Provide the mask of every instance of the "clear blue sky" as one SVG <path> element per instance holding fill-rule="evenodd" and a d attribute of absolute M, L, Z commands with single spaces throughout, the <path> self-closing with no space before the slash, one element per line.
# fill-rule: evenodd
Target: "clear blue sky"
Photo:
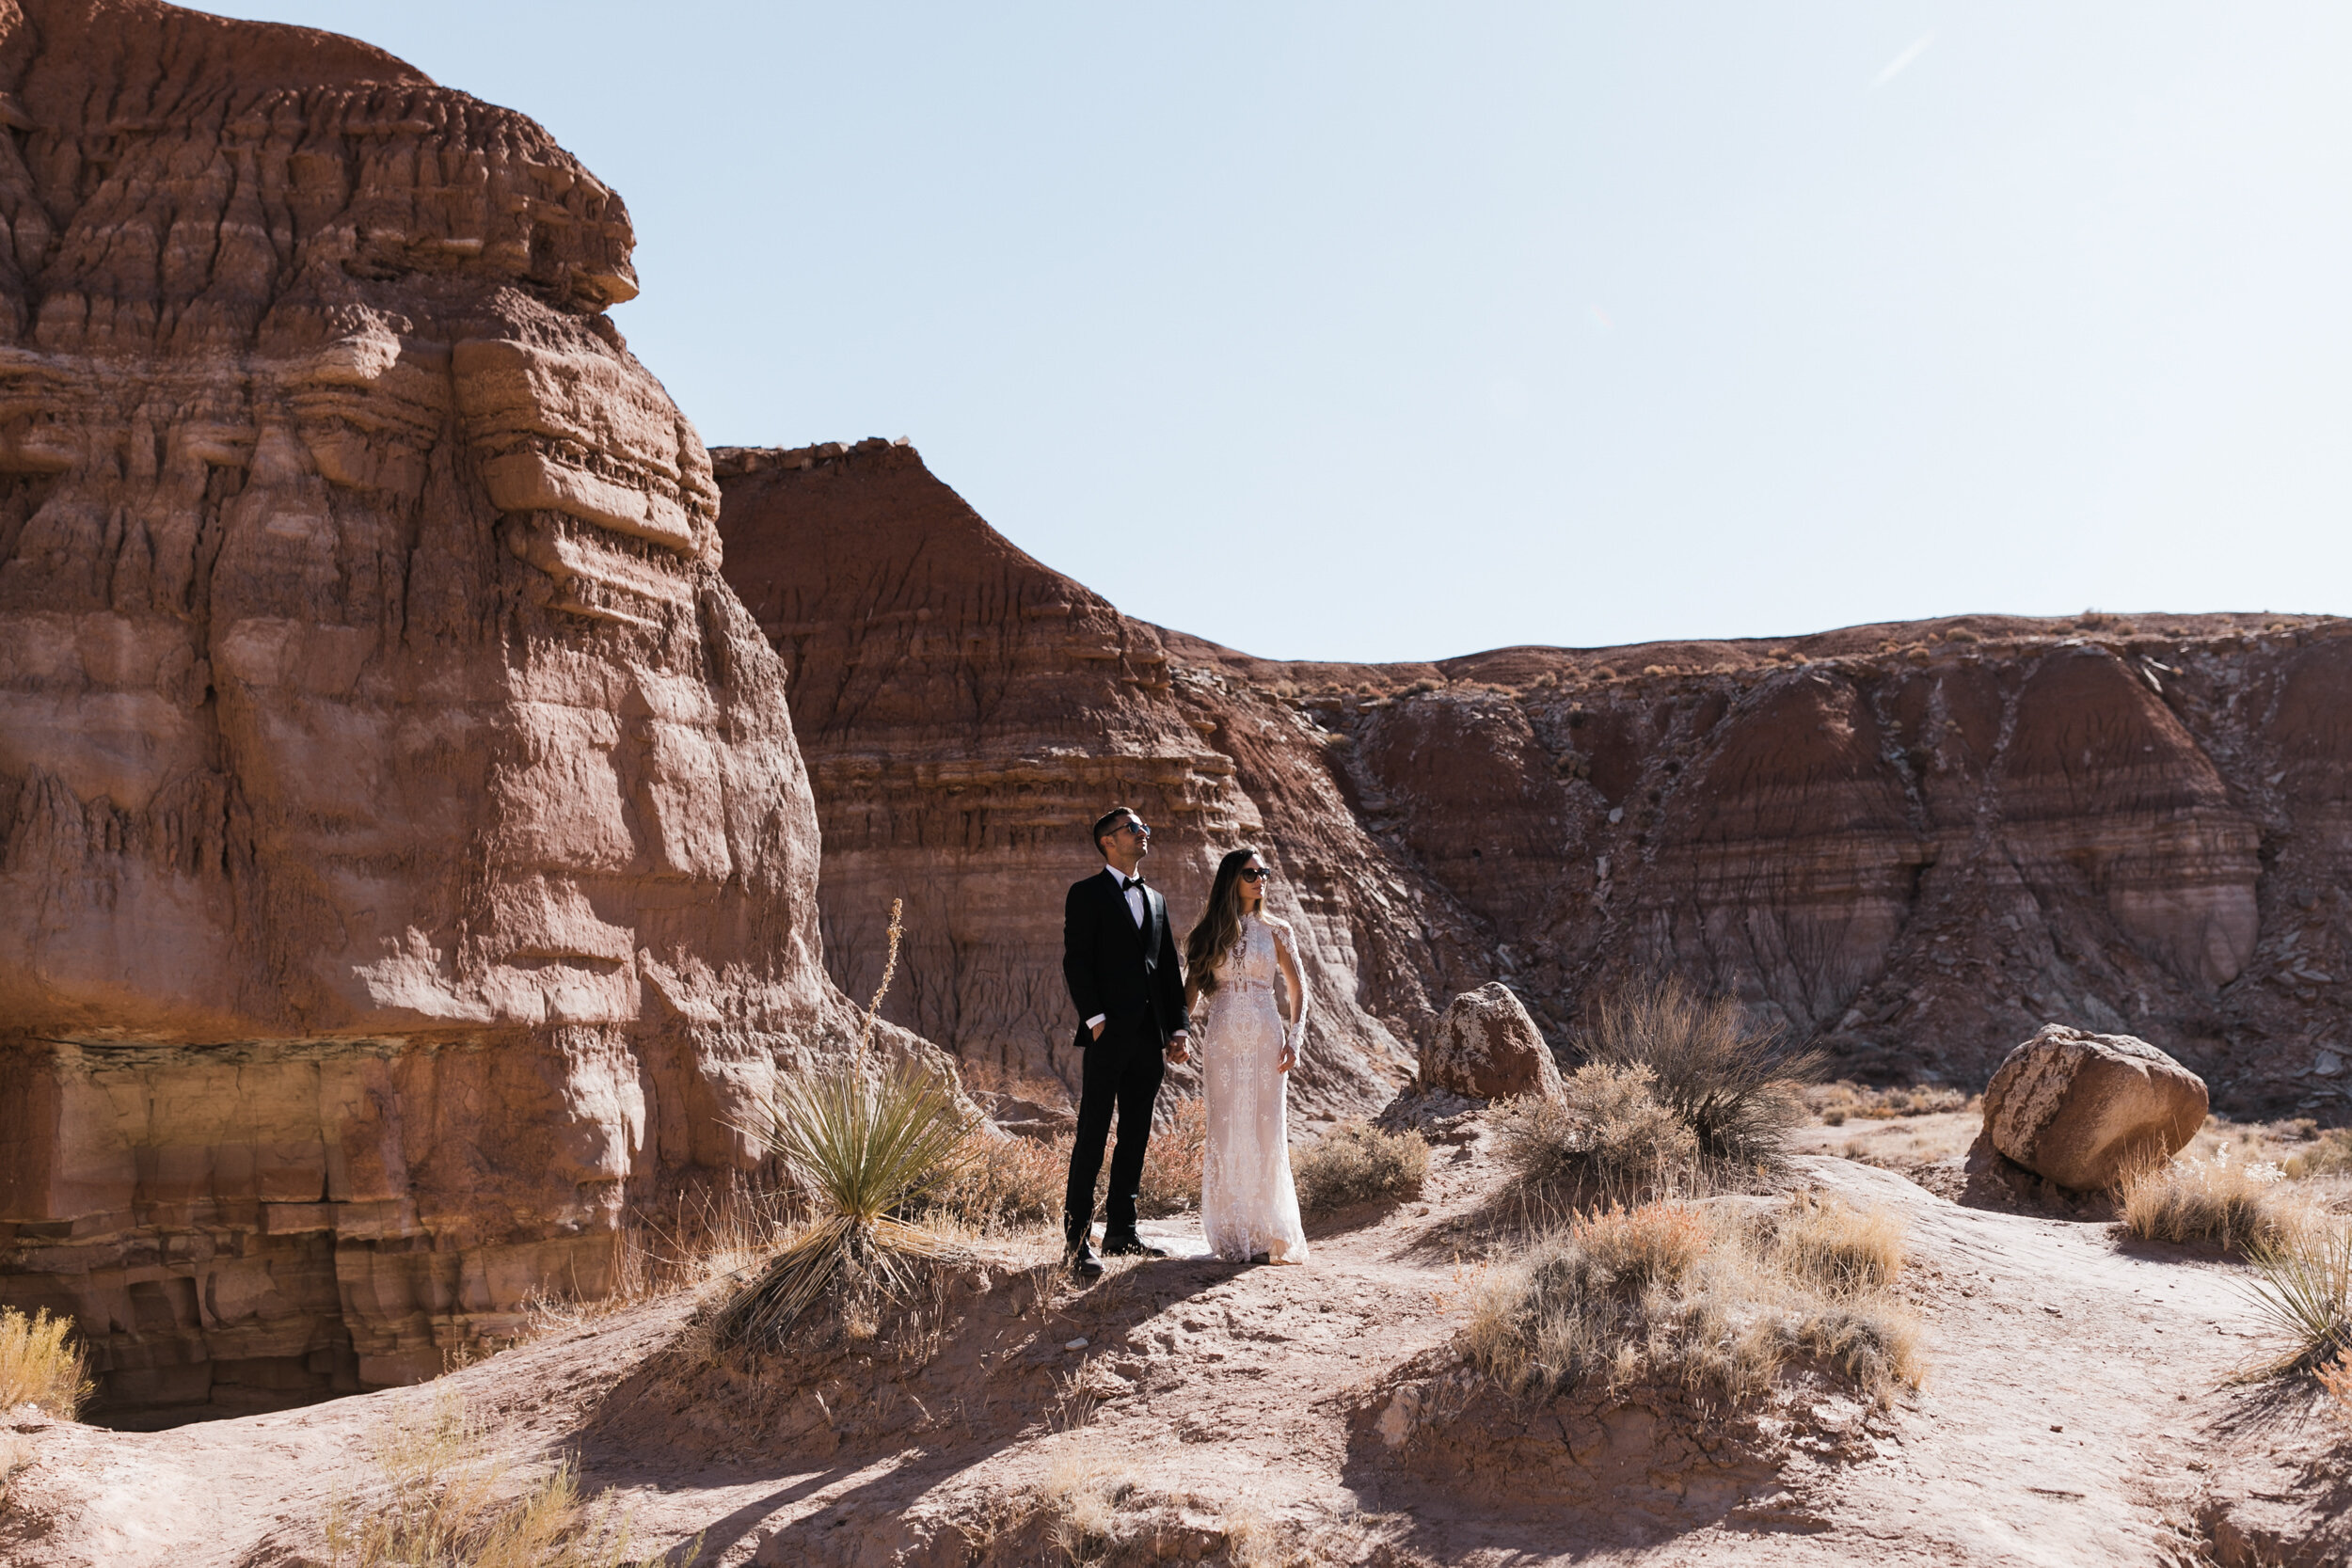
<path fill-rule="evenodd" d="M 2352 609 L 2352 6 L 2167 4 L 1395 5 L 741 5 L 275 0 L 226 8 L 364 36 L 453 86 L 532 114 L 628 199 L 645 293 L 615 319 L 713 445 L 910 436 L 936 471 L 1020 545 L 1139 615 L 1273 657 L 1422 658 L 1504 644 L 1783 633 L 1962 611 Z"/>

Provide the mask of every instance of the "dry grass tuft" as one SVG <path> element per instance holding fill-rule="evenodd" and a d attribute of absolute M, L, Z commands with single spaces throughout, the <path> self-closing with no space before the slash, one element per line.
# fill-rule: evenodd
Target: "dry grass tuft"
<path fill-rule="evenodd" d="M 70 1317 L 53 1317 L 43 1308 L 28 1318 L 17 1309 L 0 1309 L 0 1413 L 29 1403 L 56 1418 L 72 1420 L 92 1390 L 82 1348 L 72 1337 L 74 1324 Z"/>
<path fill-rule="evenodd" d="M 2352 1352 L 2352 1229 L 2314 1220 L 2272 1244 L 2255 1243 L 2247 1250 L 2257 1275 L 2247 1284 L 2258 1309 L 2289 1348 L 2280 1356 L 2256 1370 L 2256 1376 L 2274 1377 L 2318 1370 Z"/>
<path fill-rule="evenodd" d="M 331 1504 L 325 1529 L 330 1568 L 614 1568 L 624 1560 L 626 1531 L 608 1532 L 579 1496 L 577 1470 L 567 1459 L 538 1476 L 516 1476 L 453 1391 L 443 1389 L 427 1408 L 394 1417 L 378 1439 L 375 1460 L 379 1480 L 363 1504 L 340 1497 Z"/>
<path fill-rule="evenodd" d="M 571 1330 L 653 1299 L 706 1287 L 756 1264 L 772 1251 L 787 1229 L 782 1196 L 737 1182 L 677 1196 L 666 1212 L 637 1208 L 629 1213 L 621 1234 L 621 1257 L 614 1289 L 606 1295 L 584 1298 L 538 1290 L 524 1298 L 528 1322 L 515 1342 L 523 1342 Z"/>
<path fill-rule="evenodd" d="M 1043 1509 L 1051 1519 L 1048 1537 L 1066 1563 L 1076 1564 L 1097 1561 L 1108 1554 L 1116 1539 L 1119 1512 L 1139 1491 L 1139 1483 L 1130 1472 L 1088 1453 L 1072 1451 L 1057 1459 L 1040 1485 Z"/>
<path fill-rule="evenodd" d="M 1573 1221 L 1488 1276 L 1473 1307 L 1464 1344 L 1472 1361 L 1496 1381 L 1517 1391 L 1550 1394 L 1597 1376 L 1613 1387 L 1651 1377 L 1742 1402 L 1766 1393 L 1793 1356 L 1817 1358 L 1882 1403 L 1923 1375 L 1916 1323 L 1888 1291 L 1901 1258 L 1900 1227 L 1893 1215 L 1804 1196 L 1768 1221 L 1750 1224 L 1673 1200 L 1613 1210 Z"/>
<path fill-rule="evenodd" d="M 1790 1271 L 1821 1291 L 1839 1295 L 1862 1294 L 1891 1288 L 1904 1262 L 1904 1227 L 1899 1215 L 1880 1205 L 1859 1210 L 1805 1192 L 1796 1196 L 1776 1234 L 1782 1259 Z"/>
<path fill-rule="evenodd" d="M 1538 1203 L 1638 1203 L 1660 1196 L 1692 1194 L 1699 1181 L 1699 1144 L 1685 1122 L 1653 1095 L 1654 1075 L 1648 1068 L 1590 1063 L 1568 1075 L 1558 1097 L 1521 1097 L 1500 1105 L 1489 1121 L 1517 1195 Z"/>
<path fill-rule="evenodd" d="M 1715 1167 L 1774 1167 L 1786 1162 L 1791 1132 L 1807 1117 L 1801 1085 L 1819 1072 L 1820 1053 L 1791 1048 L 1783 1033 L 1758 1025 L 1733 998 L 1702 996 L 1675 975 L 1603 994 L 1593 1006 L 1580 1038 L 1592 1062 L 1651 1071 L 1653 1095 L 1690 1127 L 1703 1159 Z"/>
<path fill-rule="evenodd" d="M 2184 1244 L 2207 1243 L 2236 1251 L 2279 1246 L 2306 1222 L 2306 1205 L 2280 1185 L 2280 1167 L 2227 1159 L 2227 1146 L 2221 1146 L 2211 1159 L 2182 1157 L 2128 1170 L 2119 1182 L 2120 1226 L 2133 1239 Z"/>
<path fill-rule="evenodd" d="M 2323 1132 L 2312 1130 L 2309 1137 L 2309 1147 L 2288 1157 L 2283 1163 L 2283 1173 L 2290 1179 L 2300 1180 L 2342 1173 L 2352 1173 L 2352 1129 L 2337 1128 Z"/>
<path fill-rule="evenodd" d="M 1418 1131 L 1387 1133 L 1359 1119 L 1342 1123 L 1293 1159 L 1294 1175 L 1302 1208 L 1311 1213 L 1327 1212 L 1352 1205 L 1376 1201 L 1395 1202 L 1420 1196 L 1425 1183 L 1431 1160 L 1428 1143 Z"/>

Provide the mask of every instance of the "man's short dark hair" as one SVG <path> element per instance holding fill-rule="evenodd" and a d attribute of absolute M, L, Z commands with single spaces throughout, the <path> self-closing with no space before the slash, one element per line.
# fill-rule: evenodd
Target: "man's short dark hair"
<path fill-rule="evenodd" d="M 1103 852 L 1103 840 L 1110 833 L 1118 830 L 1127 818 L 1140 819 L 1138 815 L 1132 808 L 1117 805 L 1094 822 L 1091 837 L 1098 853 Z"/>

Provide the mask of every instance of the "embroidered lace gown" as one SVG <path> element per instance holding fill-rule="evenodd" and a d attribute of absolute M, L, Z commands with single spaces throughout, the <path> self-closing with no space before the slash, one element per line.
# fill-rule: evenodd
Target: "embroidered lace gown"
<path fill-rule="evenodd" d="M 1286 1036 L 1279 1001 L 1286 984 L 1277 944 L 1289 956 L 1293 972 L 1303 976 L 1288 928 L 1245 914 L 1241 938 L 1217 969 L 1218 988 L 1209 996 L 1200 1029 L 1207 1132 L 1200 1208 L 1206 1240 L 1217 1258 L 1239 1262 L 1263 1253 L 1274 1262 L 1303 1263 L 1309 1256 L 1289 1161 L 1286 1118 L 1286 1075 L 1278 1067 Z M 1306 1006 L 1302 993 L 1296 1009 L 1302 1025 Z"/>

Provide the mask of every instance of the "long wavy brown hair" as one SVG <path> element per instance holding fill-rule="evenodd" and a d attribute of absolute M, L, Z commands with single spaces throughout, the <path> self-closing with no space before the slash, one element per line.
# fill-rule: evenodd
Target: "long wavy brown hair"
<path fill-rule="evenodd" d="M 1185 952 L 1187 1011 L 1195 1000 L 1212 995 L 1217 988 L 1216 968 L 1240 941 L 1243 906 L 1239 873 L 1260 851 L 1247 846 L 1227 853 L 1219 863 L 1204 912 L 1187 937 Z"/>

